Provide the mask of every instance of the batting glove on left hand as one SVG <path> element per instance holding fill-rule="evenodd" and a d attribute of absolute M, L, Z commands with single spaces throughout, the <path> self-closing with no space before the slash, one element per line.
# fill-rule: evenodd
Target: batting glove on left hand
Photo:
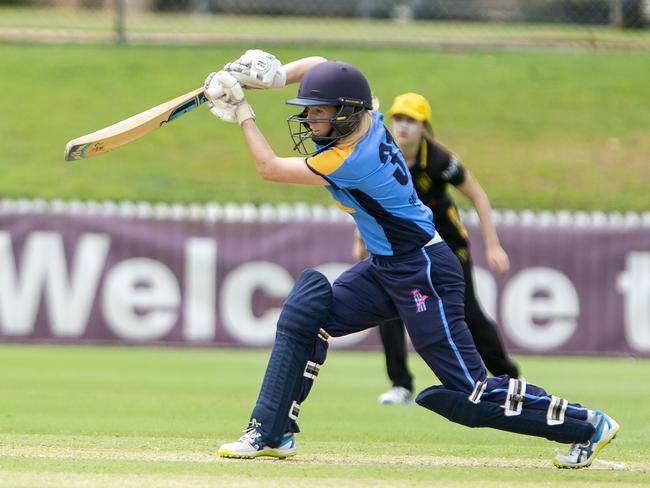
<path fill-rule="evenodd" d="M 207 104 L 211 112 L 217 117 L 226 122 L 239 122 L 240 126 L 244 120 L 256 118 L 251 106 L 246 102 L 244 93 L 240 83 L 230 74 L 224 71 L 210 73 L 204 82 Z"/>
<path fill-rule="evenodd" d="M 224 70 L 232 74 L 244 87 L 251 88 L 265 89 L 270 88 L 280 88 L 286 86 L 286 72 L 282 64 L 274 55 L 258 49 L 248 50 L 237 60 L 225 65 Z"/>

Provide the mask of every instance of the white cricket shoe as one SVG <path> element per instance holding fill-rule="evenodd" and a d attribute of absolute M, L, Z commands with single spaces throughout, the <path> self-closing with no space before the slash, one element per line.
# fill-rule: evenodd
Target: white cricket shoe
<path fill-rule="evenodd" d="M 266 445 L 262 442 L 261 435 L 255 428 L 251 426 L 244 430 L 244 434 L 235 442 L 223 444 L 218 451 L 219 457 L 252 459 L 257 457 L 264 456 L 280 458 L 285 458 L 295 455 L 297 450 L 294 435 L 290 433 L 285 434 L 279 446 L 273 447 Z"/>
<path fill-rule="evenodd" d="M 590 439 L 583 443 L 575 443 L 571 445 L 568 454 L 564 455 L 560 454 L 556 455 L 554 461 L 554 465 L 559 468 L 585 468 L 590 466 L 599 453 L 610 441 L 614 439 L 619 429 L 619 424 L 613 419 L 601 411 L 595 410 L 596 430 Z"/>
<path fill-rule="evenodd" d="M 390 389 L 382 394 L 378 398 L 378 404 L 412 404 L 414 400 L 412 392 L 406 388 L 399 386 L 395 386 Z"/>

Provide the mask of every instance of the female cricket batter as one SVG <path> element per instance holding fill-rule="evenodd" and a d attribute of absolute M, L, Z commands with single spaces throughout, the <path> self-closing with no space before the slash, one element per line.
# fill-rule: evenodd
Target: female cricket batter
<path fill-rule="evenodd" d="M 239 123 L 257 171 L 265 180 L 325 186 L 342 208 L 353 216 L 371 258 L 355 264 L 330 285 L 322 273 L 310 269 L 303 271 L 286 300 L 278 320 L 275 341 L 258 398 L 243 437 L 221 446 L 218 454 L 223 457 L 254 458 L 260 456 L 287 457 L 296 454 L 295 433 L 300 432 L 296 422 L 299 411 L 326 357 L 328 336 L 342 336 L 400 316 L 417 351 L 443 384 L 421 391 L 415 402 L 456 422 L 473 427 L 491 427 L 572 444 L 568 454 L 555 456 L 557 467 L 576 468 L 589 466 L 600 450 L 613 438 L 620 426 L 607 415 L 547 394 L 543 389 L 506 375 L 488 379 L 464 320 L 464 283 L 460 262 L 435 231 L 430 210 L 418 198 L 401 153 L 383 122 L 383 115 L 372 111 L 371 91 L 364 75 L 352 65 L 311 56 L 283 66 L 273 55 L 254 49 L 205 79 L 206 93 L 211 111 L 222 120 Z M 289 118 L 294 147 L 309 157 L 277 157 L 256 124 L 253 109 L 246 103 L 242 87 L 261 88 L 277 87 L 300 80 L 299 95 L 286 103 L 300 107 L 300 113 Z M 311 139 L 317 148 L 310 152 L 305 144 Z"/>
<path fill-rule="evenodd" d="M 495 323 L 486 316 L 479 303 L 474 289 L 471 258 L 466 230 L 459 219 L 456 207 L 447 189 L 447 185 L 451 184 L 470 200 L 479 217 L 485 248 L 487 264 L 498 275 L 504 276 L 509 268 L 509 258 L 501 246 L 491 216 L 491 205 L 481 185 L 453 154 L 434 139 L 431 123 L 431 108 L 429 102 L 421 95 L 414 93 L 405 93 L 396 97 L 387 113 L 392 119 L 392 134 L 403 155 L 419 199 L 433 211 L 436 230 L 458 258 L 462 267 L 465 284 L 465 321 L 487 370 L 496 376 L 505 374 L 514 378 L 520 377 L 518 367 L 508 356 L 498 334 Z M 403 324 L 399 318 L 379 324 L 379 330 L 385 353 L 387 371 L 393 386 L 379 397 L 379 404 L 411 403 L 413 396 L 413 377 L 408 368 Z M 359 260 L 366 257 L 367 252 L 357 231 L 355 246 L 355 257 Z"/>

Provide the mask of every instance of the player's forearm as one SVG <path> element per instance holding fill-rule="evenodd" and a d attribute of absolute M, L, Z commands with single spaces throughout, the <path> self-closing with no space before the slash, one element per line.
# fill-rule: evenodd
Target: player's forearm
<path fill-rule="evenodd" d="M 282 66 L 286 73 L 286 84 L 296 83 L 301 81 L 304 75 L 310 68 L 327 60 L 326 58 L 319 56 L 311 56 L 294 61 Z"/>
<path fill-rule="evenodd" d="M 486 194 L 482 190 L 471 200 L 479 218 L 481 228 L 485 246 L 487 249 L 495 246 L 500 246 L 498 235 L 492 217 L 492 208 Z"/>
<path fill-rule="evenodd" d="M 471 202 L 478 215 L 486 249 L 496 246 L 501 246 L 498 237 L 492 218 L 492 208 L 487 195 L 480 184 L 467 169 L 465 175 L 465 180 L 461 185 L 457 187 Z"/>
<path fill-rule="evenodd" d="M 273 163 L 277 157 L 268 142 L 257 126 L 254 119 L 246 119 L 241 125 L 245 141 L 255 165 L 257 172 L 266 180 L 273 180 L 273 176 L 275 172 Z"/>

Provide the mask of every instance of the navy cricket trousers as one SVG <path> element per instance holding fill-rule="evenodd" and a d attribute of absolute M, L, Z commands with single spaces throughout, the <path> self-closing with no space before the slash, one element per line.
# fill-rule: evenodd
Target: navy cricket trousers
<path fill-rule="evenodd" d="M 408 255 L 390 258 L 373 256 L 358 263 L 343 273 L 332 285 L 333 300 L 329 319 L 323 328 L 333 337 L 342 336 L 372 327 L 383 321 L 399 317 L 405 324 L 414 347 L 443 385 L 448 389 L 470 394 L 478 382 L 486 381 L 487 374 L 464 319 L 464 281 L 460 262 L 445 242 L 440 242 L 425 247 Z M 482 398 L 489 402 L 503 404 L 508 392 L 509 376 L 504 375 L 488 379 Z M 541 388 L 527 383 L 524 396 L 524 406 L 538 410 L 546 410 L 553 399 Z M 313 382 L 313 376 L 306 377 L 297 369 L 302 387 L 294 403 L 300 404 L 307 398 Z M 327 351 L 326 343 L 316 339 L 311 359 L 314 363 L 323 364 Z M 587 411 L 582 405 L 569 403 L 565 414 L 583 421 L 587 418 Z M 288 417 L 285 432 L 299 432 L 295 414 Z M 276 414 L 281 414 L 282 409 L 275 409 Z"/>
<path fill-rule="evenodd" d="M 471 393 L 477 382 L 486 380 L 487 374 L 464 319 L 464 280 L 460 262 L 445 242 L 438 242 L 408 255 L 396 257 L 369 257 L 346 271 L 334 282 L 332 312 L 325 329 L 330 335 L 337 337 L 369 328 L 385 320 L 400 317 L 407 329 L 415 349 L 447 389 Z M 483 399 L 500 404 L 505 400 L 508 389 L 509 376 L 503 375 L 488 379 Z M 527 383 L 524 405 L 528 408 L 543 410 L 548 408 L 551 397 L 543 388 Z M 566 414 L 580 420 L 587 419 L 587 410 L 579 403 L 569 403 Z"/>
<path fill-rule="evenodd" d="M 486 372 L 464 319 L 464 281 L 462 269 L 457 258 L 443 241 L 425 247 L 407 255 L 396 257 L 382 257 L 372 256 L 356 264 L 341 275 L 333 285 L 333 309 L 325 330 L 334 337 L 345 335 L 372 327 L 385 320 L 398 317 L 404 322 L 414 347 L 445 387 L 458 391 L 471 392 L 476 382 L 486 379 Z"/>

